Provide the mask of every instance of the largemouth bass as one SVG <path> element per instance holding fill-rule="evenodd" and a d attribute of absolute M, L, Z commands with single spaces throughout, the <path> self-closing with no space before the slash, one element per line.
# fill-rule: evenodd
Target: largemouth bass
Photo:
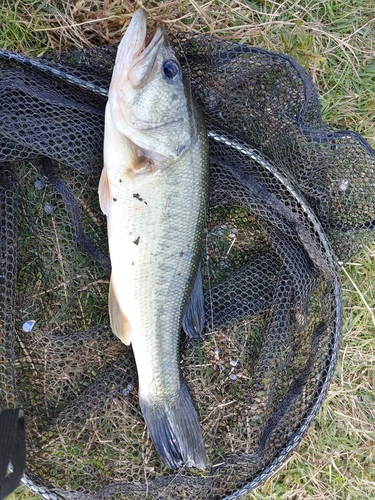
<path fill-rule="evenodd" d="M 164 29 L 160 26 L 150 41 L 147 35 L 147 17 L 145 11 L 137 10 L 119 46 L 109 91 L 105 117 L 104 164 L 99 186 L 99 199 L 102 210 L 107 216 L 108 236 L 112 271 L 109 292 L 109 312 L 112 330 L 126 344 L 132 344 L 138 370 L 140 407 L 154 445 L 167 466 L 173 469 L 183 466 L 205 468 L 207 459 L 198 416 L 179 366 L 179 337 L 181 325 L 190 336 L 200 336 L 204 322 L 204 307 L 202 283 L 199 265 L 208 185 L 208 147 L 204 123 L 183 77 L 177 57 Z"/>

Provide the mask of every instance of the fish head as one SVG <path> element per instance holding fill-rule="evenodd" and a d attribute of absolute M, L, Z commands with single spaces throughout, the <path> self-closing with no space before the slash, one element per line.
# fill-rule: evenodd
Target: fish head
<path fill-rule="evenodd" d="M 147 35 L 147 16 L 145 11 L 141 9 L 136 11 L 119 46 L 108 97 L 112 122 L 117 131 L 132 141 L 140 150 L 139 154 L 164 165 L 168 165 L 168 160 L 175 160 L 187 151 L 197 136 L 195 121 L 192 117 L 192 103 L 190 87 L 185 82 L 179 62 L 168 36 L 163 27 L 159 27 L 152 37 Z"/>

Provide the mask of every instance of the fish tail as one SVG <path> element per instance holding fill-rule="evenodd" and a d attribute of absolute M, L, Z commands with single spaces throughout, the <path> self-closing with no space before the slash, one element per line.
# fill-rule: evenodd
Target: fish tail
<path fill-rule="evenodd" d="M 207 466 L 207 458 L 200 425 L 197 413 L 192 399 L 185 383 L 182 384 L 176 398 L 162 402 L 154 403 L 145 397 L 140 397 L 140 404 L 143 416 L 151 438 L 158 452 L 167 466 L 172 469 L 177 469 L 184 466 L 189 467 L 196 467 L 204 470 Z"/>

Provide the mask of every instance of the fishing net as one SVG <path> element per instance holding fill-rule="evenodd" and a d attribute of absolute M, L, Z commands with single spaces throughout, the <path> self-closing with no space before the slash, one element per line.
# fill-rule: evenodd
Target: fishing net
<path fill-rule="evenodd" d="M 97 187 L 102 166 L 103 114 L 116 49 L 94 48 L 42 59 L 32 59 L 2 51 L 0 55 L 0 354 L 0 408 L 23 406 L 26 415 L 27 465 L 24 482 L 45 498 L 79 499 L 198 499 L 241 498 L 269 477 L 298 445 L 323 402 L 335 366 L 341 331 L 341 304 L 338 259 L 343 261 L 371 240 L 375 217 L 374 152 L 360 135 L 349 131 L 333 131 L 322 123 L 316 89 L 307 74 L 290 57 L 200 35 L 182 34 L 172 37 L 183 68 L 206 119 L 210 143 L 210 199 L 202 254 L 207 322 L 203 341 L 197 342 L 181 336 L 181 367 L 198 411 L 210 464 L 205 472 L 185 468 L 173 473 L 164 466 L 149 438 L 138 404 L 136 369 L 131 347 L 124 346 L 111 332 L 106 308 L 110 266 L 107 247 L 106 222 L 98 204 Z"/>

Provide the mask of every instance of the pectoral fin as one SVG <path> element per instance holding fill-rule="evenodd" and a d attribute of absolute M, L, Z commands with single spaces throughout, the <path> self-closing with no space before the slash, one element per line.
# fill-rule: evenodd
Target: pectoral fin
<path fill-rule="evenodd" d="M 131 337 L 132 329 L 130 325 L 129 321 L 127 317 L 123 312 L 118 303 L 113 284 L 111 279 L 109 290 L 109 301 L 108 299 L 110 321 L 111 327 L 116 336 L 126 345 L 130 345 L 131 341 Z"/>
<path fill-rule="evenodd" d="M 110 186 L 106 167 L 104 165 L 101 175 L 98 188 L 99 199 L 99 203 L 102 211 L 105 215 L 108 215 L 110 208 L 110 203 L 111 199 L 110 192 Z"/>
<path fill-rule="evenodd" d="M 185 307 L 182 321 L 182 325 L 185 332 L 190 338 L 201 338 L 205 322 L 204 303 L 204 298 L 202 278 L 201 265 L 199 265 L 191 296 Z"/>

